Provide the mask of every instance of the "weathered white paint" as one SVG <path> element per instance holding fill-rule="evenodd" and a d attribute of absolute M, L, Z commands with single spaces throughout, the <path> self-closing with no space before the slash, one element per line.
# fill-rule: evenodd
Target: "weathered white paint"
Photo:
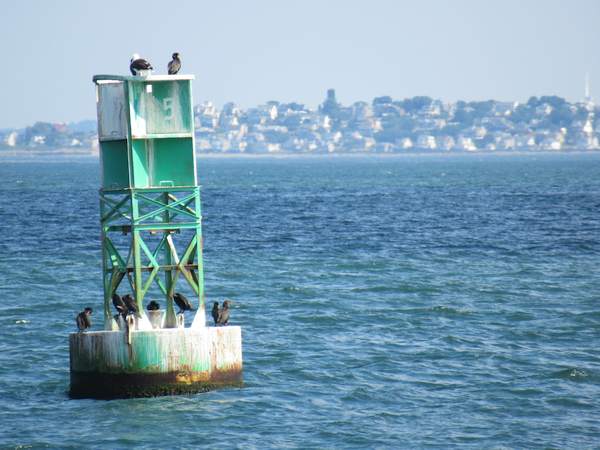
<path fill-rule="evenodd" d="M 210 380 L 211 372 L 241 369 L 242 359 L 241 328 L 237 326 L 205 327 L 201 329 L 186 328 L 168 329 L 157 329 L 150 331 L 104 331 L 80 333 L 70 334 L 71 370 L 76 372 L 157 374 L 175 372 L 192 372 L 200 379 Z M 131 344 L 127 343 L 129 333 Z"/>
<path fill-rule="evenodd" d="M 153 328 L 156 329 L 162 328 L 166 311 L 162 310 L 156 310 L 154 311 L 147 311 L 147 315 L 150 322 Z"/>
<path fill-rule="evenodd" d="M 136 331 L 143 331 L 141 330 L 148 331 L 153 330 L 154 328 L 148 317 L 146 313 L 146 311 L 141 311 L 139 317 L 135 315 L 135 320 L 132 328 Z M 132 316 L 127 316 L 130 317 L 134 317 Z"/>
<path fill-rule="evenodd" d="M 128 324 L 121 315 L 113 316 L 106 326 L 105 331 L 124 331 L 130 328 L 135 331 L 158 329 L 166 328 L 166 310 L 158 310 L 156 311 L 144 311 L 141 317 L 137 318 L 132 315 L 127 316 Z M 202 328 L 206 326 L 205 314 L 203 308 L 199 308 L 195 313 L 191 328 Z M 184 314 L 177 314 L 176 319 L 176 328 L 185 328 L 185 318 Z"/>
<path fill-rule="evenodd" d="M 126 111 L 124 91 L 124 84 L 120 82 L 118 83 L 105 83 L 97 85 L 97 95 L 98 125 L 99 141 L 110 140 L 125 139 L 127 130 L 126 125 Z"/>
<path fill-rule="evenodd" d="M 138 80 L 139 82 L 139 77 L 133 76 L 128 76 L 108 75 L 101 74 L 93 76 L 93 81 L 99 84 L 103 84 L 107 82 L 117 81 Z M 145 78 L 145 80 L 150 81 L 161 81 L 184 80 L 194 80 L 196 76 L 192 75 L 178 75 L 151 75 Z"/>
<path fill-rule="evenodd" d="M 126 328 L 126 323 L 122 315 L 118 314 L 120 315 L 114 316 L 113 316 L 110 322 L 106 323 L 105 324 L 105 330 L 108 331 L 116 331 L 125 330 Z"/>
<path fill-rule="evenodd" d="M 194 317 L 193 321 L 191 325 L 191 328 L 196 329 L 201 329 L 206 327 L 206 317 L 204 309 L 204 307 L 199 307 Z"/>

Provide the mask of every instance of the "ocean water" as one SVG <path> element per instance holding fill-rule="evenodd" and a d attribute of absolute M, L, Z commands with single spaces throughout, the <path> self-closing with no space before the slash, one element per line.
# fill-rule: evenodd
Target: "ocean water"
<path fill-rule="evenodd" d="M 95 160 L 0 163 L 0 447 L 17 448 L 361 448 L 600 448 L 600 154 L 555 155 L 363 157 L 200 159 L 198 165 L 203 197 L 207 301 L 233 298 L 232 322 L 243 326 L 244 387 L 186 396 L 106 401 L 68 399 L 68 333 L 74 330 L 74 315 L 86 305 L 101 308 L 98 196 L 99 168 Z"/>

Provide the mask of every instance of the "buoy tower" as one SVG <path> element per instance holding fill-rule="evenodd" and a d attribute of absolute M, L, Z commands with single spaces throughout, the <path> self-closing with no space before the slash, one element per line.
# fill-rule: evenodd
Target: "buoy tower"
<path fill-rule="evenodd" d="M 128 76 L 99 75 L 95 77 L 101 173 L 100 210 L 104 302 L 103 306 L 104 330 L 70 334 L 70 396 L 78 398 L 115 398 L 198 392 L 225 385 L 239 385 L 242 381 L 241 329 L 237 326 L 211 327 L 206 324 L 203 266 L 200 190 L 197 181 L 191 75 L 151 76 Z M 174 293 L 185 292 L 196 308 L 191 325 L 186 327 L 183 314 L 175 314 Z M 132 295 L 138 311 L 122 317 L 112 309 L 112 295 Z M 165 309 L 146 311 L 145 305 L 151 300 L 158 300 Z"/>

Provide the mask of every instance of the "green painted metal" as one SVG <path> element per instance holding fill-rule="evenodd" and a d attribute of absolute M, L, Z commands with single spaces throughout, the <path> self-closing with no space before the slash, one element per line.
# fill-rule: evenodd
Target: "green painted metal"
<path fill-rule="evenodd" d="M 131 127 L 133 136 L 147 138 L 147 135 L 165 135 L 193 133 L 193 120 L 192 109 L 187 107 L 191 102 L 191 92 L 189 88 L 189 80 L 161 81 L 152 81 L 140 82 L 138 78 L 127 82 L 131 100 L 130 109 L 132 126 Z"/>
<path fill-rule="evenodd" d="M 123 189 L 129 187 L 129 176 L 127 154 L 127 140 L 116 140 L 114 141 L 106 141 L 102 143 L 101 161 L 102 173 L 102 185 L 109 187 L 119 188 Z"/>
<path fill-rule="evenodd" d="M 128 283 L 135 298 L 140 315 L 144 314 L 144 300 L 152 286 L 157 286 L 167 302 L 166 327 L 176 327 L 173 297 L 179 284 L 187 282 L 197 296 L 198 316 L 204 326 L 204 289 L 200 189 L 197 183 L 194 145 L 191 76 L 175 76 L 129 77 L 101 75 L 95 77 L 98 105 L 99 135 L 102 171 L 100 195 L 103 266 L 105 329 L 112 330 L 111 297 L 118 290 L 123 295 L 123 283 Z M 123 235 L 128 245 L 123 246 Z"/>

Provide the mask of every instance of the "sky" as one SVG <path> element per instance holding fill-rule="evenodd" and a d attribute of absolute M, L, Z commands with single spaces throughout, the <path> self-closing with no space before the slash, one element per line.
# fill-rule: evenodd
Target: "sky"
<path fill-rule="evenodd" d="M 213 101 L 218 107 L 230 100 L 246 108 L 271 100 L 296 101 L 314 108 L 323 101 L 327 88 L 335 88 L 339 102 L 346 104 L 388 94 L 397 100 L 422 94 L 446 101 L 495 99 L 522 102 L 535 95 L 558 95 L 573 101 L 583 98 L 585 73 L 589 73 L 592 92 L 600 100 L 600 0 L 327 0 L 115 1 L 57 1 L 11 0 L 0 5 L 0 128 L 23 127 L 38 121 L 69 122 L 95 118 L 95 94 L 91 79 L 94 74 L 127 74 L 131 53 L 138 53 L 150 60 L 158 73 L 166 73 L 166 65 L 174 51 L 181 53 L 184 73 L 195 74 L 194 102 Z"/>

